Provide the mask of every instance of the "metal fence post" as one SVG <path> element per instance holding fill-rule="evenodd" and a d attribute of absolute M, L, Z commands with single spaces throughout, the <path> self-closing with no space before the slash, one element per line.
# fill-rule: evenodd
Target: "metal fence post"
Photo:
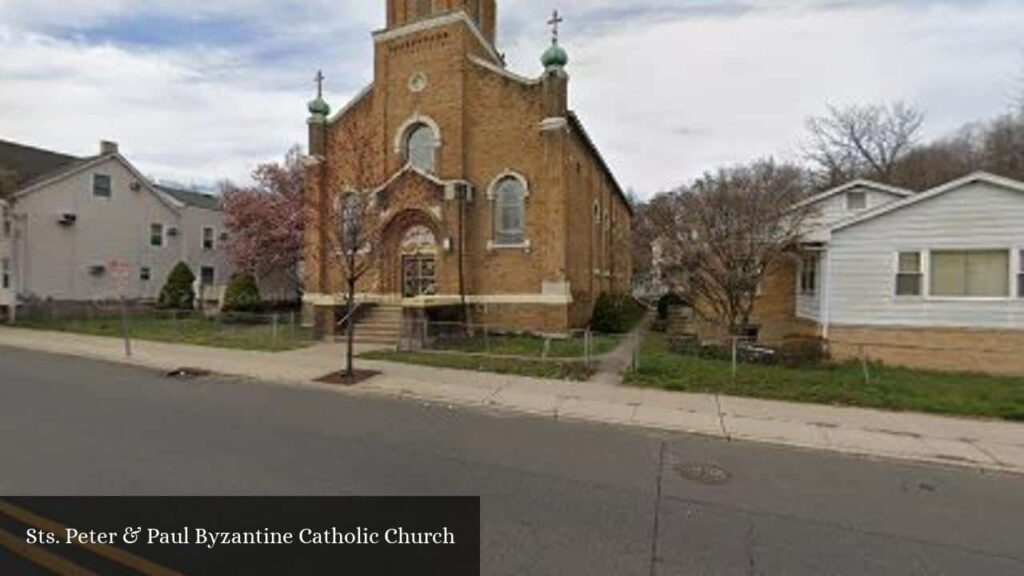
<path fill-rule="evenodd" d="M 484 339 L 485 347 L 485 353 L 490 354 L 489 326 L 485 323 L 483 326 Z"/>
<path fill-rule="evenodd" d="M 638 371 L 640 363 L 639 356 L 639 336 L 637 332 L 633 332 L 626 337 L 633 340 L 633 344 L 631 354 L 631 371 L 634 372 Z"/>
<path fill-rule="evenodd" d="M 272 344 L 276 345 L 278 340 L 278 325 L 279 319 L 278 314 L 272 314 Z"/>
<path fill-rule="evenodd" d="M 866 386 L 870 386 L 870 374 L 869 370 L 866 356 L 864 346 L 863 344 L 859 345 L 862 368 Z"/>
<path fill-rule="evenodd" d="M 732 371 L 732 379 L 734 383 L 736 379 L 738 371 L 738 337 L 734 336 L 732 338 L 732 355 L 731 353 L 732 361 L 731 359 L 732 365 L 731 367 Z"/>

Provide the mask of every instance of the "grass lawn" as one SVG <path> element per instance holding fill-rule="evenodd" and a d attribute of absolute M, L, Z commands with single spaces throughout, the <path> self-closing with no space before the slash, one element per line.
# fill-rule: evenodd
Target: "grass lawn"
<path fill-rule="evenodd" d="M 363 354 L 361 358 L 368 359 L 464 370 L 552 379 L 573 380 L 586 380 L 593 373 L 581 362 L 546 360 L 528 360 L 513 358 L 503 358 L 479 356 L 462 353 L 428 352 L 406 352 L 376 351 Z"/>
<path fill-rule="evenodd" d="M 437 349 L 455 352 L 481 354 L 485 353 L 496 356 L 542 357 L 544 353 L 545 339 L 540 337 L 528 335 L 491 335 L 486 338 L 479 336 L 439 344 Z M 582 335 L 567 339 L 552 339 L 547 358 L 582 358 L 584 354 L 584 340 Z M 614 335 L 596 335 L 592 337 L 592 355 L 603 355 L 615 349 L 622 340 L 622 336 Z"/>
<path fill-rule="evenodd" d="M 276 339 L 273 326 L 269 323 L 230 323 L 194 316 L 176 318 L 158 315 L 136 315 L 131 318 L 130 332 L 133 339 L 233 349 L 264 351 L 284 351 L 305 348 L 313 343 L 311 330 L 296 325 L 293 332 L 286 319 L 279 324 Z M 17 327 L 23 328 L 112 337 L 122 337 L 120 317 L 98 317 L 90 319 L 55 319 L 19 318 Z"/>
<path fill-rule="evenodd" d="M 859 363 L 801 368 L 744 364 L 740 366 L 736 380 L 732 380 L 730 362 L 675 354 L 669 350 L 667 338 L 662 334 L 652 333 L 642 345 L 639 370 L 627 376 L 626 383 L 634 386 L 693 392 L 717 392 L 730 395 L 826 404 L 844 405 L 956 415 L 1024 420 L 1024 378 L 932 372 L 875 365 L 869 366 L 870 380 L 866 384 L 862 367 Z"/>

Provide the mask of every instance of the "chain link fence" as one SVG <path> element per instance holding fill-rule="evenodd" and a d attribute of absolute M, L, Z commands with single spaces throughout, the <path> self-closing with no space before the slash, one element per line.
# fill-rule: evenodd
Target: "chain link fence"
<path fill-rule="evenodd" d="M 602 356 L 611 352 L 625 339 L 624 335 L 598 333 L 587 329 L 572 330 L 565 334 L 550 336 L 524 333 L 510 328 L 486 324 L 421 320 L 405 320 L 402 325 L 398 349 L 404 352 L 427 352 L 496 358 L 557 362 L 578 362 L 590 367 Z"/>
<path fill-rule="evenodd" d="M 14 325 L 17 327 L 112 337 L 125 337 L 129 340 L 145 340 L 228 348 L 275 351 L 300 348 L 314 343 L 313 330 L 301 325 L 301 315 L 298 311 L 288 310 L 264 313 L 218 312 L 183 310 L 164 310 L 136 302 L 125 303 L 123 311 L 119 302 L 93 302 L 68 305 L 43 304 L 25 307 L 20 310 Z"/>

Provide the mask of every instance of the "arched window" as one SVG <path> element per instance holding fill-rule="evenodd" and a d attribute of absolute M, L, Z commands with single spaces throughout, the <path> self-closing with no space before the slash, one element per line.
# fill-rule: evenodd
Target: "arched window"
<path fill-rule="evenodd" d="M 430 172 L 435 172 L 437 140 L 433 130 L 425 123 L 417 123 L 409 128 L 405 141 L 405 160 L 415 167 Z"/>
<path fill-rule="evenodd" d="M 522 244 L 526 241 L 525 218 L 525 202 L 527 191 L 521 179 L 512 176 L 505 176 L 494 186 L 494 203 L 495 243 L 501 245 L 511 245 Z"/>

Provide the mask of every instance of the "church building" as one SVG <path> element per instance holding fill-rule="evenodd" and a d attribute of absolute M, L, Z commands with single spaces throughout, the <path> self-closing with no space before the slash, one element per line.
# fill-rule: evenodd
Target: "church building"
<path fill-rule="evenodd" d="M 511 330 L 559 334 L 588 325 L 596 299 L 604 292 L 629 292 L 632 272 L 630 249 L 632 209 L 614 175 L 568 103 L 568 54 L 558 42 L 558 14 L 552 20 L 553 40 L 542 56 L 539 78 L 510 72 L 496 46 L 497 0 L 387 0 L 387 27 L 374 33 L 374 81 L 335 115 L 321 94 L 309 105 L 309 153 L 306 160 L 307 204 L 313 217 L 307 228 L 305 271 L 307 315 L 328 335 L 345 313 L 347 273 L 343 254 L 338 249 L 344 200 L 354 193 L 363 197 L 374 213 L 371 240 L 357 251 L 370 270 L 358 280 L 358 302 L 401 310 L 404 317 L 457 318 Z"/>

